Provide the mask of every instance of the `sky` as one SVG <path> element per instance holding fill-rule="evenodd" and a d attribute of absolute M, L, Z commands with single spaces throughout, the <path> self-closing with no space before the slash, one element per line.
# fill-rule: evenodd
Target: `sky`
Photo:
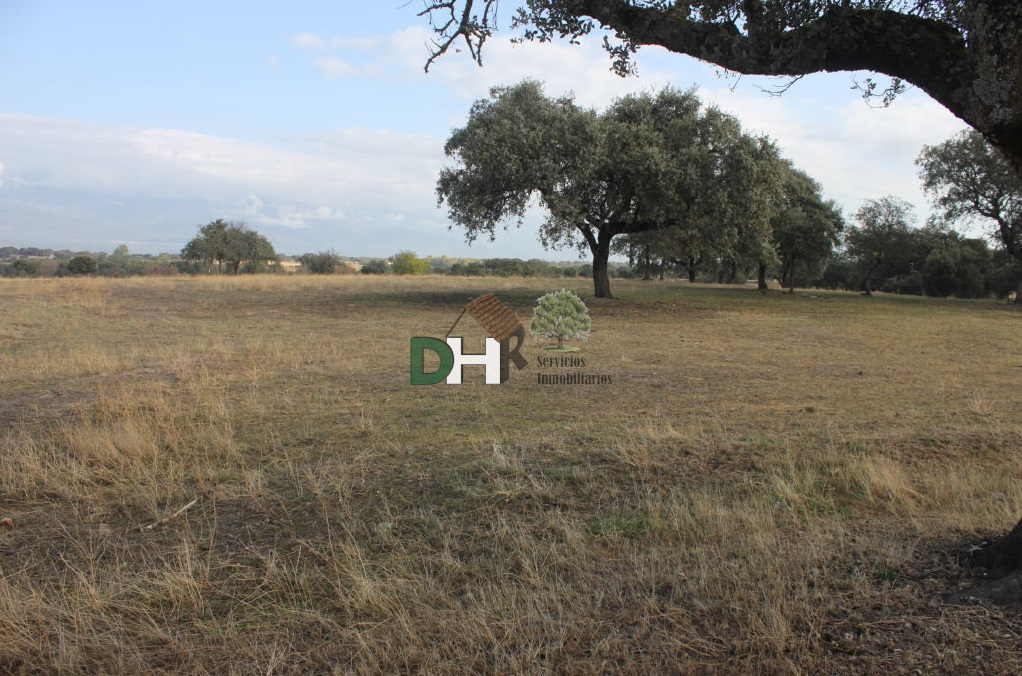
<path fill-rule="evenodd" d="M 911 88 L 888 108 L 871 107 L 853 87 L 869 74 L 835 73 L 806 76 L 780 97 L 765 92 L 786 84 L 783 80 L 728 75 L 715 66 L 657 48 L 642 48 L 637 57 L 638 77 L 614 76 L 598 35 L 574 47 L 565 43 L 513 45 L 507 32 L 487 42 L 482 69 L 463 52 L 447 54 L 425 74 L 431 35 L 418 0 L 236 1 L 152 3 L 136 1 L 0 0 L 0 245 L 109 252 L 122 243 L 133 253 L 177 253 L 202 225 L 218 218 L 242 221 L 268 238 L 280 254 L 332 251 L 347 256 L 386 256 L 408 249 L 421 256 L 506 257 L 577 260 L 576 250 L 544 251 L 536 234 L 537 213 L 519 230 L 499 231 L 494 242 L 478 240 L 470 246 L 437 203 L 434 186 L 441 167 L 451 165 L 442 148 L 451 131 L 465 124 L 471 104 L 494 87 L 536 78 L 551 96 L 572 93 L 579 104 L 600 109 L 627 93 L 696 87 L 700 99 L 738 117 L 746 131 L 770 136 L 789 160 L 816 179 L 849 219 L 866 199 L 895 195 L 915 205 L 918 226 L 930 212 L 913 162 L 924 144 L 938 144 L 967 127 L 920 91 Z M 514 2 L 501 3 L 503 25 L 507 25 Z"/>

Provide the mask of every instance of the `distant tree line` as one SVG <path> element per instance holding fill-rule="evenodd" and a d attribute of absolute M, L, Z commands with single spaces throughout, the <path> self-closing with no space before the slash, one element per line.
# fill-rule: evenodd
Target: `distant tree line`
<path fill-rule="evenodd" d="M 113 253 L 47 249 L 35 247 L 0 247 L 0 277 L 56 277 L 90 275 L 110 277 L 120 277 L 144 275 L 173 275 L 181 273 L 177 256 L 166 253 L 156 255 L 129 253 L 127 246 L 122 244 L 115 248 Z"/>
<path fill-rule="evenodd" d="M 766 277 L 776 279 L 783 288 L 810 287 L 861 292 L 868 295 L 876 291 L 902 294 L 968 298 L 1009 298 L 1022 274 L 1018 261 L 1002 248 L 992 248 L 986 239 L 965 236 L 939 221 L 933 221 L 920 228 L 914 227 L 913 206 L 896 197 L 889 196 L 867 201 L 840 232 L 823 230 L 823 236 L 813 245 L 800 249 L 780 238 L 776 243 L 779 254 L 767 268 Z M 764 278 L 762 263 L 748 258 L 738 260 L 728 255 L 704 255 L 675 258 L 664 254 L 655 241 L 628 245 L 621 248 L 630 256 L 634 276 L 646 278 L 673 276 L 704 282 L 730 283 Z M 811 243 L 812 239 L 805 236 L 803 243 Z"/>
<path fill-rule="evenodd" d="M 966 237 L 952 229 L 931 223 L 921 228 L 913 228 L 911 206 L 893 196 L 867 202 L 841 234 L 839 243 L 822 259 L 808 254 L 803 260 L 788 256 L 770 263 L 763 278 L 777 281 L 785 289 L 812 287 L 868 293 L 879 292 L 965 298 L 1009 297 L 1022 273 L 1018 263 L 1002 249 L 992 249 L 985 239 Z M 429 274 L 469 277 L 592 278 L 591 262 L 556 262 L 539 259 L 495 258 L 419 257 L 409 251 L 386 258 L 349 258 L 332 251 L 299 255 L 303 274 L 352 274 L 403 275 Z M 112 277 L 147 275 L 208 274 L 207 262 L 181 260 L 169 254 L 129 254 L 122 244 L 113 254 L 6 247 L 0 248 L 0 277 L 28 277 L 93 275 Z M 609 278 L 661 279 L 678 278 L 707 283 L 746 283 L 762 273 L 759 261 L 720 255 L 678 258 L 660 255 L 654 243 L 627 245 L 618 248 L 627 261 L 609 261 Z M 279 272 L 279 267 L 242 264 L 238 274 Z"/>
<path fill-rule="evenodd" d="M 554 262 L 538 259 L 523 260 L 515 258 L 471 259 L 445 256 L 431 257 L 420 257 L 411 251 L 403 251 L 386 258 L 344 258 L 334 251 L 330 250 L 316 253 L 307 253 L 297 258 L 303 263 L 304 272 L 315 274 L 327 274 L 346 273 L 355 269 L 347 263 L 357 263 L 360 274 L 375 275 L 414 275 L 431 274 L 457 276 L 528 277 L 592 277 L 592 264 L 587 262 Z M 632 277 L 634 273 L 630 265 L 622 263 L 610 263 L 610 273 L 612 277 Z"/>
<path fill-rule="evenodd" d="M 362 263 L 360 272 L 364 274 L 431 274 L 470 277 L 527 277 L 540 278 L 563 277 L 572 278 L 577 277 L 592 278 L 592 264 L 588 262 L 554 262 L 538 259 L 525 260 L 514 258 L 468 259 L 444 256 L 419 258 L 412 252 L 405 251 L 388 259 L 372 259 Z M 610 263 L 610 273 L 612 277 L 633 277 L 631 265 L 622 263 Z"/>

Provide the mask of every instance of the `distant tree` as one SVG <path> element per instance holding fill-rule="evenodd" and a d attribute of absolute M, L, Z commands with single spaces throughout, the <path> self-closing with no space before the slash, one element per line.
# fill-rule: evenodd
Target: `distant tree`
<path fill-rule="evenodd" d="M 861 290 L 868 296 L 888 278 L 907 273 L 917 272 L 912 263 L 916 258 L 913 248 L 914 244 L 910 231 L 913 214 L 912 205 L 892 195 L 881 198 L 867 200 L 854 216 L 856 224 L 848 230 L 846 241 L 848 254 L 857 264 L 861 273 Z"/>
<path fill-rule="evenodd" d="M 36 275 L 39 271 L 40 266 L 39 261 L 20 258 L 13 261 L 10 266 L 14 275 L 20 277 L 30 277 Z"/>
<path fill-rule="evenodd" d="M 924 293 L 929 296 L 940 297 L 978 298 L 988 295 L 986 280 L 992 269 L 992 255 L 984 240 L 963 238 L 956 232 L 948 231 L 929 236 L 930 246 L 922 267 L 922 285 Z M 926 237 L 927 233 L 920 235 Z"/>
<path fill-rule="evenodd" d="M 228 229 L 228 238 L 224 260 L 230 264 L 233 274 L 238 274 L 243 263 L 251 264 L 251 271 L 265 271 L 268 262 L 277 262 L 277 255 L 271 243 L 262 235 L 257 232 L 250 230 L 243 224 L 237 224 L 233 227 Z"/>
<path fill-rule="evenodd" d="M 823 288 L 834 290 L 839 289 L 849 291 L 859 289 L 861 282 L 861 276 L 858 271 L 858 265 L 846 252 L 840 250 L 829 260 L 816 283 Z"/>
<path fill-rule="evenodd" d="M 342 263 L 340 256 L 333 249 L 326 251 L 322 251 L 318 253 L 307 253 L 298 258 L 302 263 L 312 274 L 333 274 Z"/>
<path fill-rule="evenodd" d="M 1022 265 L 1001 248 L 992 252 L 992 268 L 986 279 L 986 288 L 999 299 L 1008 299 L 1013 292 L 1017 292 L 1016 281 L 1022 277 Z"/>
<path fill-rule="evenodd" d="M 840 210 L 833 201 L 824 201 L 819 184 L 806 174 L 789 166 L 785 171 L 776 215 L 772 220 L 772 233 L 781 267 L 780 277 L 784 286 L 793 294 L 801 272 L 802 280 L 811 281 L 818 277 L 840 242 L 840 234 L 844 226 Z M 760 266 L 759 284 L 761 289 L 765 288 L 765 261 Z"/>
<path fill-rule="evenodd" d="M 126 244 L 121 244 L 116 247 L 112 252 L 111 256 L 116 257 L 120 257 L 125 258 L 129 256 L 129 250 Z"/>
<path fill-rule="evenodd" d="M 533 258 L 525 262 L 525 275 L 531 277 L 543 277 L 551 275 L 551 265 L 548 261 Z"/>
<path fill-rule="evenodd" d="M 591 327 L 591 321 L 588 313 L 588 309 L 580 298 L 572 292 L 562 289 L 562 291 L 549 293 L 539 298 L 530 325 L 530 331 L 536 339 L 553 337 L 557 339 L 556 349 L 562 349 L 564 338 L 587 340 Z"/>
<path fill-rule="evenodd" d="M 925 146 L 916 161 L 926 192 L 932 196 L 935 206 L 942 210 L 944 217 L 951 221 L 982 219 L 994 223 L 993 233 L 996 239 L 1015 260 L 1022 264 L 1022 180 L 1001 151 L 991 145 L 977 131 L 966 131 L 939 145 Z M 1022 278 L 1017 285 L 1016 303 L 1022 304 Z"/>
<path fill-rule="evenodd" d="M 408 251 L 403 251 L 392 257 L 392 269 L 395 274 L 402 275 L 420 275 L 425 274 L 431 271 L 432 267 L 427 260 L 419 258 L 414 252 Z"/>
<path fill-rule="evenodd" d="M 256 263 L 277 260 L 277 255 L 269 241 L 257 232 L 250 230 L 243 222 L 227 222 L 220 218 L 199 228 L 199 234 L 185 245 L 180 255 L 186 260 L 206 262 L 207 273 L 211 273 L 213 260 L 217 263 L 218 273 L 221 272 L 223 263 L 228 263 L 232 272 L 237 275 L 243 263 L 248 262 Z"/>
<path fill-rule="evenodd" d="M 768 141 L 743 134 L 736 119 L 712 108 L 703 111 L 695 93 L 666 89 L 655 95 L 633 95 L 620 99 L 602 113 L 580 108 L 569 98 L 548 99 L 537 82 L 527 81 L 513 87 L 495 88 L 489 98 L 474 103 L 466 127 L 454 131 L 444 150 L 458 161 L 455 167 L 442 170 L 437 189 L 441 203 L 446 202 L 451 220 L 465 229 L 468 242 L 485 233 L 493 240 L 497 224 L 511 219 L 520 224 L 534 197 L 538 197 L 548 216 L 540 230 L 541 243 L 551 247 L 574 246 L 591 254 L 595 296 L 610 297 L 608 262 L 614 237 L 672 227 L 701 228 L 722 252 L 768 239 L 753 232 L 766 232 L 769 201 L 774 186 L 769 185 L 766 160 L 777 153 Z"/>
<path fill-rule="evenodd" d="M 378 275 L 390 273 L 390 267 L 384 259 L 374 259 L 362 264 L 360 271 L 363 274 L 373 274 Z"/>
<path fill-rule="evenodd" d="M 90 256 L 77 256 L 68 261 L 67 268 L 70 273 L 74 275 L 82 275 L 95 274 L 98 269 L 98 263 L 96 259 Z"/>
<path fill-rule="evenodd" d="M 218 273 L 220 273 L 223 262 L 227 254 L 227 234 L 231 224 L 221 218 L 200 227 L 198 235 L 187 243 L 181 252 L 182 259 L 205 262 L 207 269 L 207 274 L 211 273 L 213 261 L 217 263 Z"/>

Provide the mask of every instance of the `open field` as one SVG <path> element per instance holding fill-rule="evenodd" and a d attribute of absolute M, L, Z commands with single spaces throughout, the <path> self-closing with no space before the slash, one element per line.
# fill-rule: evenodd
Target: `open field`
<path fill-rule="evenodd" d="M 0 672 L 248 673 L 425 671 L 431 673 L 1022 673 L 1022 612 L 982 602 L 946 605 L 941 595 L 975 583 L 954 561 L 957 551 L 1015 524 L 1022 512 L 1022 314 L 1000 304 L 805 292 L 791 297 L 734 288 L 613 280 L 617 300 L 594 300 L 589 280 L 265 276 L 232 278 L 0 280 L 0 517 L 13 525 L 0 525 Z M 538 344 L 529 339 L 523 352 L 532 364 L 501 386 L 483 386 L 481 367 L 466 368 L 464 386 L 409 386 L 409 337 L 443 337 L 466 302 L 494 291 L 527 324 L 538 296 L 564 286 L 579 293 L 590 308 L 594 332 L 579 352 L 585 368 L 544 370 L 611 375 L 610 386 L 538 385 Z M 483 331 L 466 314 L 455 332 L 481 345 Z"/>

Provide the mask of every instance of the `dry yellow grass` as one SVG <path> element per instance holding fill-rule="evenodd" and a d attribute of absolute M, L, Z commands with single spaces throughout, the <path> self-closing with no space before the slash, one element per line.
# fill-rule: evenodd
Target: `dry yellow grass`
<path fill-rule="evenodd" d="M 1019 615 L 990 605 L 943 606 L 940 594 L 971 583 L 954 562 L 955 550 L 1014 524 L 1022 511 L 1020 315 L 994 304 L 818 293 L 762 296 L 748 289 L 617 281 L 618 300 L 593 300 L 587 280 L 267 277 L 0 281 L 0 516 L 14 523 L 0 529 L 0 671 L 89 673 L 498 672 L 830 673 L 892 671 L 1014 673 L 1022 670 Z M 564 286 L 583 296 L 594 320 L 583 372 L 610 374 L 614 384 L 602 387 L 538 385 L 535 342 L 522 351 L 534 363 L 501 386 L 484 386 L 477 366 L 460 386 L 410 387 L 407 341 L 417 335 L 444 336 L 468 300 L 493 291 L 527 323 L 538 296 Z M 482 331 L 465 317 L 455 332 L 481 345 Z"/>

